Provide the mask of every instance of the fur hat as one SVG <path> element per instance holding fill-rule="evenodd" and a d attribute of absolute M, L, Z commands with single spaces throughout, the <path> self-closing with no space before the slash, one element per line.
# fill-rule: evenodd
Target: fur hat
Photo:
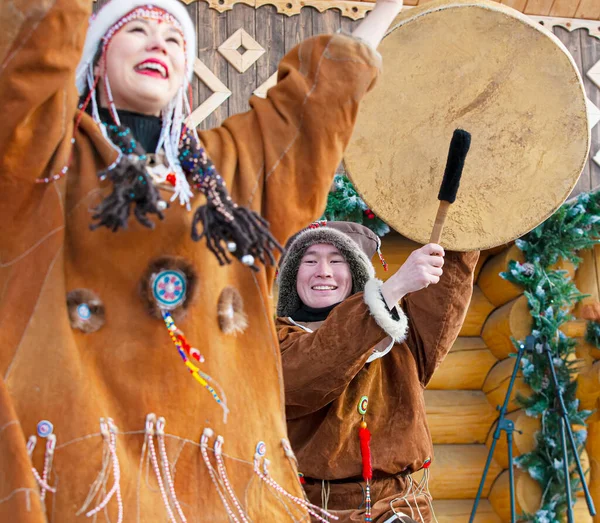
<path fill-rule="evenodd" d="M 90 21 L 82 56 L 76 71 L 76 84 L 80 95 L 85 92 L 87 85 L 87 73 L 107 32 L 133 11 L 138 8 L 150 9 L 155 8 L 165 11 L 174 17 L 181 26 L 186 46 L 186 66 L 189 80 L 191 80 L 196 56 L 196 34 L 194 25 L 184 5 L 178 0 L 112 0 L 101 9 Z"/>
<path fill-rule="evenodd" d="M 353 280 L 352 294 L 363 291 L 368 280 L 374 278 L 375 272 L 371 259 L 380 247 L 380 240 L 378 236 L 365 226 L 356 223 L 346 222 L 317 222 L 290 239 L 280 265 L 278 280 L 279 286 L 279 295 L 277 307 L 277 315 L 281 317 L 292 315 L 302 305 L 296 287 L 297 275 L 301 260 L 308 248 L 312 245 L 323 243 L 333 245 L 338 249 L 349 265 Z"/>

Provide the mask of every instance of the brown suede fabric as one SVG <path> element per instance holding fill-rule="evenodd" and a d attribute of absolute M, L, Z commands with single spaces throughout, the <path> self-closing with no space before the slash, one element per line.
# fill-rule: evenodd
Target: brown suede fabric
<path fill-rule="evenodd" d="M 312 502 L 321 505 L 322 480 L 329 480 L 325 488 L 330 490 L 328 507 L 344 521 L 360 521 L 364 516 L 363 489 L 358 429 L 361 417 L 357 410 L 360 398 L 365 395 L 369 398 L 366 420 L 372 435 L 371 446 L 374 478 L 372 492 L 374 521 L 384 521 L 393 515 L 389 502 L 401 495 L 407 484 L 406 476 L 422 468 L 425 461 L 432 458 L 433 449 L 426 418 L 423 391 L 435 370 L 450 349 L 461 328 L 472 293 L 473 273 L 479 253 L 448 253 L 441 282 L 404 298 L 402 306 L 410 323 L 406 342 L 396 345 L 388 355 L 364 365 L 372 350 L 386 335 L 373 319 L 361 293 L 351 296 L 333 310 L 325 321 L 311 334 L 287 318 L 278 318 L 277 325 L 283 364 L 288 428 L 291 443 L 299 462 L 299 469 L 307 478 L 306 492 Z M 419 500 L 425 522 L 432 521 L 423 496 Z M 404 503 L 395 503 L 394 507 L 410 516 L 410 508 Z M 431 470 L 435 475 L 435 462 Z"/>
<path fill-rule="evenodd" d="M 154 473 L 140 462 L 147 413 L 166 417 L 167 454 L 175 472 L 175 489 L 188 521 L 229 521 L 199 451 L 198 443 L 205 427 L 224 437 L 223 451 L 230 481 L 253 521 L 289 521 L 289 511 L 253 473 L 252 463 L 257 442 L 266 442 L 271 474 L 288 491 L 301 494 L 295 467 L 282 451 L 281 440 L 286 434 L 280 360 L 271 313 L 274 268 L 255 273 L 238 263 L 222 268 L 203 244 L 190 241 L 191 213 L 174 204 L 152 232 L 132 220 L 127 231 L 89 230 L 90 211 L 111 189 L 96 173 L 114 161 L 116 154 L 87 115 L 76 135 L 73 164 L 67 178 L 44 186 L 34 181 L 60 171 L 68 157 L 77 101 L 73 72 L 81 53 L 91 0 L 21 0 L 18 12 L 26 18 L 0 66 L 0 100 L 3 115 L 0 127 L 0 522 L 27 523 L 89 521 L 84 514 L 76 516 L 102 466 L 103 441 L 99 431 L 99 418 L 112 417 L 119 430 L 117 441 L 125 521 L 166 521 L 166 513 Z M 316 37 L 298 46 L 281 62 L 278 84 L 265 100 L 253 98 L 251 111 L 229 119 L 220 127 L 200 136 L 236 201 L 263 213 L 280 243 L 318 217 L 324 206 L 332 177 L 351 134 L 360 99 L 375 82 L 380 60 L 370 49 L 354 39 L 338 35 Z M 150 315 L 138 293 L 139 281 L 152 260 L 162 256 L 182 256 L 197 270 L 197 295 L 178 325 L 207 358 L 201 368 L 223 385 L 231 411 L 225 424 L 220 406 L 186 371 L 162 321 Z M 49 484 L 58 488 L 42 505 L 25 444 L 40 420 L 52 421 L 58 443 Z M 105 323 L 98 331 L 87 334 L 70 326 L 67 304 L 68 291 L 87 288 L 97 295 L 105 307 Z M 220 293 L 229 286 L 240 292 L 249 326 L 236 336 L 224 334 L 219 327 L 217 306 Z M 13 2 L 1 2 L 0 33 L 10 35 L 11 11 Z M 117 504 L 114 498 L 96 521 L 117 521 Z M 38 439 L 32 465 L 39 471 L 43 469 L 44 440 Z M 115 482 L 111 473 L 106 488 Z M 196 197 L 194 208 L 204 200 Z"/>

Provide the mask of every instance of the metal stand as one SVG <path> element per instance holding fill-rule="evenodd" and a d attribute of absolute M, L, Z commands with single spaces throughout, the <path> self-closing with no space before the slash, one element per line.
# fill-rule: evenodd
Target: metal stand
<path fill-rule="evenodd" d="M 503 405 L 500 409 L 500 414 L 479 487 L 468 523 L 473 523 L 480 500 L 485 482 L 493 456 L 501 431 L 505 431 L 508 447 L 510 491 L 511 523 L 516 523 L 516 512 L 513 461 L 512 447 L 514 427 L 514 423 L 505 417 L 515 380 L 520 367 L 520 362 L 525 352 L 533 352 L 535 341 L 534 336 L 527 336 L 525 345 L 519 346 L 515 363 Z M 543 349 L 547 357 L 556 396 L 556 410 L 560 416 L 561 436 L 561 441 L 563 456 L 563 470 L 566 480 L 566 493 L 568 506 L 567 511 L 568 523 L 574 523 L 573 508 L 573 499 L 571 489 L 568 456 L 568 443 L 574 457 L 590 515 L 595 517 L 596 511 L 585 478 L 570 424 L 554 366 L 553 357 L 549 344 L 543 343 Z"/>
<path fill-rule="evenodd" d="M 482 476 L 469 520 L 469 523 L 473 523 L 480 500 L 489 469 L 501 431 L 505 431 L 508 447 L 509 469 L 510 500 L 511 514 L 511 523 L 516 523 L 516 510 L 515 495 L 514 478 L 513 455 L 512 451 L 514 424 L 511 420 L 505 418 L 512 391 L 520 366 L 520 362 L 523 356 L 526 351 L 532 351 L 534 347 L 534 340 L 533 336 L 528 336 L 526 340 L 526 345 L 519 345 L 514 368 L 505 397 L 503 405 L 499 409 L 500 413 Z"/>
<path fill-rule="evenodd" d="M 574 523 L 572 503 L 572 498 L 568 460 L 567 441 L 570 445 L 571 451 L 574 458 L 590 515 L 595 517 L 596 513 L 595 507 L 586 482 L 584 472 L 581 464 L 573 434 L 568 418 L 568 414 L 560 388 L 554 365 L 552 353 L 548 343 L 543 343 L 543 349 L 547 357 L 556 395 L 556 408 L 560 416 L 561 428 L 561 441 L 563 449 L 563 471 L 564 469 L 568 507 L 567 511 L 569 523 Z M 565 431 L 568 436 L 568 441 L 565 435 Z"/>

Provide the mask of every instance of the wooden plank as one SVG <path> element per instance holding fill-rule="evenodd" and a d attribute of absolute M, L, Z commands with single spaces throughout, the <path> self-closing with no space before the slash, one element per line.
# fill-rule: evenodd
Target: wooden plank
<path fill-rule="evenodd" d="M 515 358 L 508 358 L 498 362 L 490 371 L 483 385 L 482 390 L 486 393 L 488 400 L 493 407 L 501 406 L 505 399 L 515 362 Z M 531 394 L 531 389 L 525 383 L 522 376 L 521 371 L 519 371 L 516 378 L 507 411 L 512 412 L 519 408 L 515 401 L 518 394 L 526 397 Z"/>
<path fill-rule="evenodd" d="M 197 20 L 198 57 L 219 80 L 228 86 L 228 66 L 226 60 L 217 52 L 217 48 L 227 37 L 227 13 L 219 13 L 213 10 L 204 2 L 197 2 Z M 198 127 L 202 129 L 207 129 L 218 126 L 230 115 L 229 108 L 229 101 L 225 101 Z M 205 84 L 196 79 L 194 85 L 195 108 L 211 96 L 212 92 Z"/>
<path fill-rule="evenodd" d="M 231 115 L 247 111 L 249 107 L 248 101 L 253 92 L 258 86 L 256 82 L 257 68 L 256 62 L 243 73 L 240 73 L 232 66 L 228 64 L 228 81 L 227 85 L 232 92 L 229 102 L 229 110 Z M 254 8 L 243 4 L 237 4 L 233 8 L 227 15 L 227 32 L 226 39 L 239 29 L 243 28 L 252 38 L 256 39 L 256 12 Z M 260 59 L 265 59 L 263 55 Z"/>
<path fill-rule="evenodd" d="M 501 361 L 516 351 L 512 339 L 521 340 L 526 338 L 531 332 L 533 321 L 529 308 L 527 298 L 523 295 L 495 310 L 489 317 L 483 328 L 481 336 L 492 354 Z"/>
<path fill-rule="evenodd" d="M 490 428 L 497 416 L 495 408 L 490 405 L 484 393 L 480 391 L 443 391 L 425 390 L 424 395 L 428 424 L 434 444 L 471 444 L 485 443 Z"/>
<path fill-rule="evenodd" d="M 451 350 L 435 373 L 427 386 L 427 390 L 481 390 L 488 374 L 491 369 L 498 361 L 491 353 L 481 338 L 475 337 L 458 337 Z"/>
<path fill-rule="evenodd" d="M 323 13 L 315 12 L 312 19 L 313 29 L 313 35 L 324 34 L 331 34 L 336 32 L 341 26 L 340 18 L 341 16 L 339 10 L 328 10 Z"/>
<path fill-rule="evenodd" d="M 591 37 L 587 31 L 581 29 L 580 34 L 580 43 L 582 67 L 582 76 L 584 83 L 587 96 L 597 107 L 600 107 L 600 87 L 593 83 L 586 73 L 600 60 L 600 42 L 596 37 Z M 593 190 L 600 186 L 600 167 L 591 159 L 600 149 L 600 123 L 591 130 L 591 141 L 590 160 L 588 166 L 590 174 L 590 188 Z"/>
<path fill-rule="evenodd" d="M 459 334 L 459 336 L 463 336 L 467 337 L 474 336 L 480 336 L 482 331 L 483 326 L 495 307 L 486 297 L 478 286 L 474 285 L 472 297 L 468 308 L 466 316 Z"/>
<path fill-rule="evenodd" d="M 528 0 L 523 12 L 526 14 L 529 14 L 541 16 L 548 15 L 550 12 L 552 5 L 552 0 Z"/>
<path fill-rule="evenodd" d="M 476 494 L 488 453 L 486 445 L 473 444 L 475 445 L 434 445 L 434 459 L 430 468 L 431 476 L 429 481 L 430 491 L 434 499 L 473 499 Z M 491 486 L 501 471 L 500 466 L 493 459 L 483 489 L 483 498 L 487 497 Z M 412 476 L 418 478 L 418 473 Z"/>
<path fill-rule="evenodd" d="M 574 17 L 579 18 L 592 20 L 596 20 L 600 18 L 600 2 L 597 0 L 581 0 Z"/>
<path fill-rule="evenodd" d="M 289 52 L 302 41 L 312 36 L 313 35 L 312 22 L 313 14 L 317 14 L 316 10 L 312 8 L 306 7 L 301 10 L 299 15 L 288 18 L 285 22 L 285 30 L 284 41 L 285 53 Z"/>
<path fill-rule="evenodd" d="M 534 513 L 539 509 L 542 495 L 542 490 L 540 485 L 537 481 L 530 477 L 528 473 L 520 470 L 515 470 L 515 498 L 517 515 L 523 512 Z M 500 517 L 502 521 L 510 521 L 509 471 L 505 470 L 498 478 L 493 485 L 489 495 L 489 500 L 492 506 Z"/>
<path fill-rule="evenodd" d="M 550 16 L 559 17 L 565 17 L 569 18 L 574 17 L 578 6 L 577 3 L 572 0 L 555 0 L 550 11 Z"/>
<path fill-rule="evenodd" d="M 267 52 L 257 63 L 256 80 L 257 86 L 261 85 L 271 76 L 277 71 L 278 65 L 284 55 L 285 51 L 284 39 L 285 37 L 285 23 L 289 18 L 277 14 L 275 6 L 268 5 L 263 6 L 256 10 L 256 40 Z"/>
<path fill-rule="evenodd" d="M 434 499 L 433 506 L 438 523 L 468 523 L 473 505 L 474 499 L 456 500 L 442 500 Z M 474 523 L 503 523 L 487 499 L 482 499 L 479 504 Z"/>
<path fill-rule="evenodd" d="M 570 32 L 560 27 L 554 27 L 553 32 L 567 48 L 572 56 L 582 76 L 585 74 L 582 64 L 581 47 L 581 39 L 578 31 Z M 589 192 L 591 189 L 591 179 L 589 161 L 587 161 L 580 178 L 571 194 L 570 194 L 569 198 L 573 197 L 583 192 Z"/>
<path fill-rule="evenodd" d="M 352 32 L 361 22 L 360 20 L 356 21 L 350 19 L 346 17 L 342 16 L 340 20 L 341 26 L 342 31 L 347 34 L 351 34 Z M 407 5 L 406 3 L 405 1 L 405 5 Z"/>

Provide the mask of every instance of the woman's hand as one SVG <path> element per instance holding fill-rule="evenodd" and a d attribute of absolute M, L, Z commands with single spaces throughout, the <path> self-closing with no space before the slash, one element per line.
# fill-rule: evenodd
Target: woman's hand
<path fill-rule="evenodd" d="M 389 307 L 395 306 L 398 301 L 408 294 L 425 288 L 432 284 L 438 283 L 443 273 L 444 258 L 445 254 L 444 250 L 440 245 L 431 243 L 424 246 L 412 252 L 404 264 L 382 285 L 382 293 Z"/>
<path fill-rule="evenodd" d="M 363 22 L 355 28 L 352 34 L 356 37 L 361 39 L 375 49 L 376 49 L 394 20 L 399 13 L 403 6 L 403 0 L 377 0 L 375 7 L 367 16 Z"/>

